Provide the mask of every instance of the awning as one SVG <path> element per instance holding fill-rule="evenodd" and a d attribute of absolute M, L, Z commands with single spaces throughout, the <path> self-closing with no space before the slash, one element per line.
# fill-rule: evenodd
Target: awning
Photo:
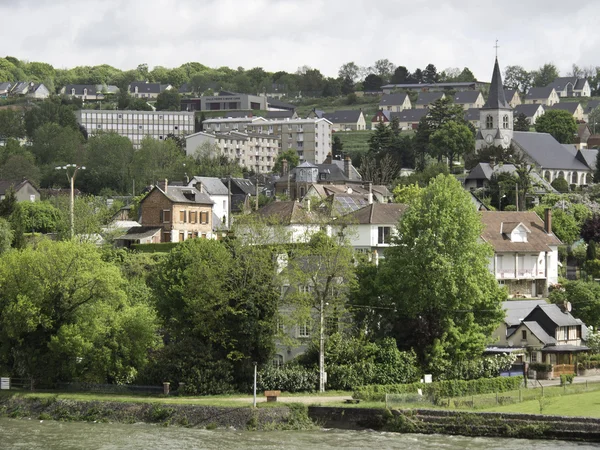
<path fill-rule="evenodd" d="M 553 346 L 546 347 L 541 350 L 544 353 L 573 353 L 586 352 L 590 350 L 587 346 L 565 345 L 557 345 Z"/>

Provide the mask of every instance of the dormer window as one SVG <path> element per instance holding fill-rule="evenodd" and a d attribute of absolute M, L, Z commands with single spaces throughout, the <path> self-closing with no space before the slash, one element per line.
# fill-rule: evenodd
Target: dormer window
<path fill-rule="evenodd" d="M 84 96 L 86 96 L 88 91 L 87 92 L 87 88 L 84 88 L 83 93 Z"/>
<path fill-rule="evenodd" d="M 493 127 L 493 117 L 490 115 L 489 114 L 486 118 L 486 128 L 488 129 L 492 129 Z"/>
<path fill-rule="evenodd" d="M 528 242 L 528 234 L 532 232 L 522 223 L 510 222 L 503 222 L 501 225 L 501 233 L 512 242 L 521 242 L 525 243 Z"/>

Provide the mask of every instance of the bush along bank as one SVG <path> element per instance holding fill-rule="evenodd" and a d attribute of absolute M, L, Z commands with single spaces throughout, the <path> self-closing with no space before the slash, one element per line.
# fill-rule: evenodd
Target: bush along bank
<path fill-rule="evenodd" d="M 600 419 L 556 416 L 495 413 L 478 413 L 423 409 L 397 410 L 353 408 L 309 407 L 309 417 L 326 427 L 348 429 L 369 429 L 384 431 L 405 433 L 442 434 L 484 437 L 502 437 L 540 439 L 581 440 L 595 442 L 600 441 Z"/>
<path fill-rule="evenodd" d="M 411 394 L 418 393 L 419 388 L 425 397 L 431 398 L 434 402 L 444 398 L 484 394 L 509 391 L 519 389 L 523 382 L 523 377 L 498 377 L 496 378 L 485 378 L 474 380 L 451 380 L 428 383 L 395 384 L 387 385 L 375 385 L 363 386 L 356 389 L 354 393 L 354 398 L 369 401 L 385 401 L 385 394 Z"/>
<path fill-rule="evenodd" d="M 161 403 L 133 403 L 101 401 L 84 401 L 62 400 L 55 397 L 33 397 L 7 396 L 0 398 L 0 416 L 14 418 L 32 418 L 44 420 L 102 422 L 135 423 L 141 422 L 159 424 L 165 426 L 181 426 L 211 429 L 218 428 L 234 428 L 240 430 L 309 430 L 316 427 L 308 417 L 306 405 L 289 404 L 280 407 L 258 408 L 244 407 L 240 408 L 191 405 L 172 405 Z"/>

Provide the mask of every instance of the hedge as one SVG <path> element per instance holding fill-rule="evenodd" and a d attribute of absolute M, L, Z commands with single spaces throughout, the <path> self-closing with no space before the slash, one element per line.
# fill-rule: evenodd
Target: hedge
<path fill-rule="evenodd" d="M 435 400 L 441 398 L 466 396 L 509 391 L 519 389 L 523 382 L 523 376 L 511 377 L 484 378 L 473 380 L 453 380 L 439 381 L 431 383 L 394 384 L 390 385 L 372 385 L 360 387 L 354 392 L 354 398 L 369 401 L 385 401 L 385 394 L 404 394 L 417 393 L 420 388 L 424 396 L 430 397 Z"/>
<path fill-rule="evenodd" d="M 130 249 L 145 253 L 169 252 L 178 245 L 178 243 L 172 242 L 167 242 L 163 243 L 143 244 L 132 244 Z"/>

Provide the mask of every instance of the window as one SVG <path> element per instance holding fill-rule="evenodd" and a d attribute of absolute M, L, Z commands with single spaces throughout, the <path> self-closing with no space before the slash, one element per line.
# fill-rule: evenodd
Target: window
<path fill-rule="evenodd" d="M 163 232 L 163 241 L 161 242 L 171 242 L 171 233 L 169 232 Z"/>
<path fill-rule="evenodd" d="M 537 355 L 537 351 L 532 351 L 531 354 L 531 363 L 537 363 L 538 361 Z"/>
<path fill-rule="evenodd" d="M 311 286 L 307 285 L 299 285 L 298 288 L 299 293 L 306 294 L 311 292 Z"/>
<path fill-rule="evenodd" d="M 486 118 L 486 128 L 489 129 L 493 128 L 493 117 L 490 115 L 489 114 Z"/>
<path fill-rule="evenodd" d="M 274 356 L 273 361 L 273 367 L 276 368 L 281 368 L 283 365 L 283 356 L 279 354 L 278 354 Z"/>
<path fill-rule="evenodd" d="M 161 213 L 161 222 L 166 223 L 172 222 L 171 221 L 171 211 L 169 210 L 162 210 Z"/>
<path fill-rule="evenodd" d="M 391 227 L 381 226 L 382 227 L 378 227 L 378 244 L 389 244 L 390 242 Z"/>
<path fill-rule="evenodd" d="M 527 340 L 527 332 L 526 330 L 522 330 L 522 340 Z"/>
<path fill-rule="evenodd" d="M 327 335 L 331 335 L 337 332 L 338 330 L 338 319 L 335 317 L 327 317 L 326 320 L 325 327 L 325 331 Z"/>
<path fill-rule="evenodd" d="M 206 211 L 201 211 L 200 214 L 200 223 L 204 224 L 208 224 L 208 212 Z"/>
<path fill-rule="evenodd" d="M 123 117 L 123 115 L 122 114 L 118 114 L 118 119 L 122 119 Z"/>
<path fill-rule="evenodd" d="M 197 212 L 195 211 L 190 211 L 189 214 L 189 223 L 197 223 Z"/>
<path fill-rule="evenodd" d="M 308 322 L 305 322 L 299 325 L 298 326 L 298 337 L 302 338 L 306 338 L 310 337 L 310 331 Z"/>
<path fill-rule="evenodd" d="M 181 242 L 185 240 L 185 233 L 184 231 L 180 231 L 179 234 L 179 242 Z"/>
<path fill-rule="evenodd" d="M 185 223 L 186 223 L 186 221 L 187 215 L 185 210 L 181 211 L 180 212 L 180 222 Z"/>
<path fill-rule="evenodd" d="M 509 119 L 508 115 L 504 115 L 503 118 L 503 128 L 505 129 L 509 129 Z"/>

